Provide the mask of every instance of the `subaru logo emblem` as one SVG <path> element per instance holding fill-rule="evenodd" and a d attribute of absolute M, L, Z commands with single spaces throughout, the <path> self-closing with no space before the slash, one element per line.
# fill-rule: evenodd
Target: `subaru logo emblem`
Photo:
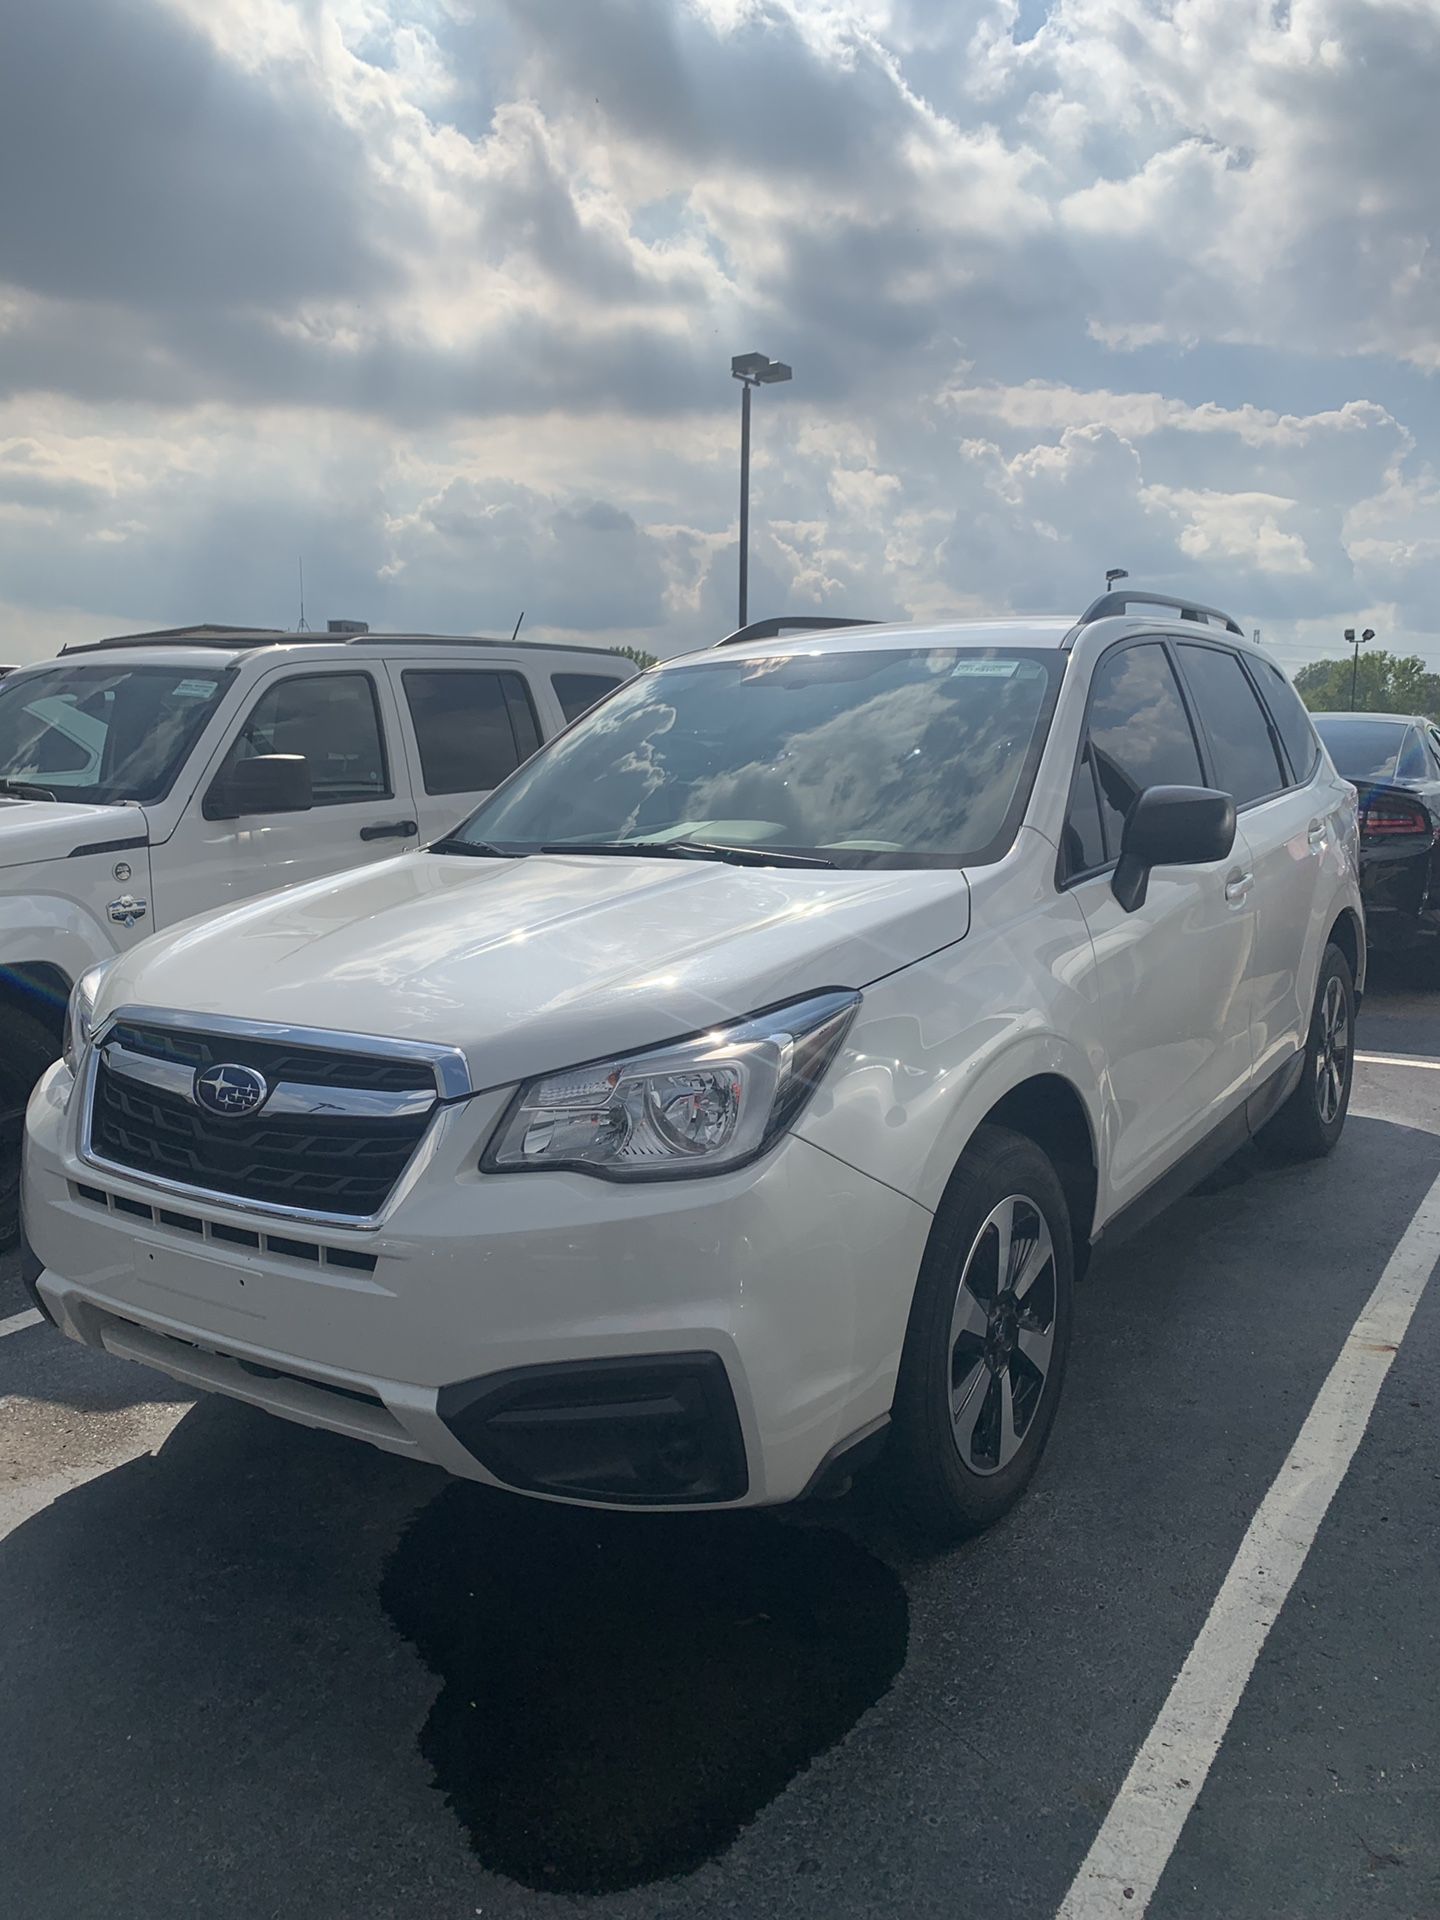
<path fill-rule="evenodd" d="M 242 1117 L 257 1110 L 268 1097 L 269 1087 L 263 1075 L 246 1065 L 227 1063 L 196 1072 L 193 1093 L 196 1104 L 211 1112 L 226 1117 Z"/>

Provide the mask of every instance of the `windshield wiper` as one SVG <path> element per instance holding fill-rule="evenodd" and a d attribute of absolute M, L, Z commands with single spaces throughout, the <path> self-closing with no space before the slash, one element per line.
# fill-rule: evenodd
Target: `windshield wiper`
<path fill-rule="evenodd" d="M 8 793 L 20 798 L 38 799 L 51 802 L 56 802 L 57 795 L 51 790 L 35 783 L 0 776 L 0 792 Z"/>
<path fill-rule="evenodd" d="M 462 855 L 470 857 L 511 859 L 524 857 L 521 853 L 504 849 L 489 843 L 469 841 L 452 835 L 443 837 L 429 844 L 425 851 L 433 853 Z"/>
<path fill-rule="evenodd" d="M 555 843 L 542 845 L 539 851 L 546 854 L 609 855 L 713 860 L 744 866 L 768 867 L 833 868 L 836 863 L 821 856 L 682 839 L 671 841 L 645 841 L 598 843 Z"/>

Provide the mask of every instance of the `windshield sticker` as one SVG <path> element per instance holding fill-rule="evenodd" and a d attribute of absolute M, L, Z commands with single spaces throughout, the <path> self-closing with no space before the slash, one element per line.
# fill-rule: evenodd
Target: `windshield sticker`
<path fill-rule="evenodd" d="M 1013 660 L 974 659 L 961 661 L 952 667 L 949 677 L 987 677 L 1008 678 L 1013 677 L 1021 663 Z"/>
<path fill-rule="evenodd" d="M 214 680 L 188 679 L 179 683 L 174 689 L 174 698 L 209 698 L 214 692 L 218 683 Z"/>

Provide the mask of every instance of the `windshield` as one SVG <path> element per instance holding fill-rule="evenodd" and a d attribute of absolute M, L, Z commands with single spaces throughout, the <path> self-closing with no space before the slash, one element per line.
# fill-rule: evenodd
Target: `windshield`
<path fill-rule="evenodd" d="M 0 682 L 0 786 L 34 788 L 58 798 L 88 802 L 128 800 L 150 802 L 163 798 L 234 673 L 229 669 L 64 664 L 41 672 L 29 672 Z"/>
<path fill-rule="evenodd" d="M 1353 780 L 1387 780 L 1396 777 L 1397 762 L 1411 730 L 1407 721 L 1313 715 L 1315 724 L 1338 770 L 1345 778 Z"/>
<path fill-rule="evenodd" d="M 840 866 L 974 865 L 1000 857 L 1013 839 L 1047 727 L 1063 662 L 1055 652 L 939 649 L 873 649 L 712 660 L 662 669 L 629 683 L 513 777 L 452 838 L 518 852 L 576 844 L 696 842 L 788 855 L 811 855 Z"/>

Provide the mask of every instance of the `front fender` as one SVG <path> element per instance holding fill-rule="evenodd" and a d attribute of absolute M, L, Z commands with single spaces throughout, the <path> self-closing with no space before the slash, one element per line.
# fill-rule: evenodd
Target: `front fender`
<path fill-rule="evenodd" d="M 118 948 L 110 937 L 108 923 L 73 899 L 53 893 L 34 891 L 0 895 L 0 986 L 16 969 L 53 968 L 71 985 L 87 968 L 114 955 Z"/>
<path fill-rule="evenodd" d="M 1065 895 L 1006 937 L 988 940 L 975 935 L 868 988 L 841 1057 L 796 1130 L 805 1138 L 934 1211 L 974 1131 L 1004 1096 L 1038 1075 L 1054 1075 L 1069 1083 L 1083 1105 L 1093 1144 L 1103 1140 L 1103 1050 L 1093 992 L 1093 954 L 1083 918 L 1074 902 Z M 1104 1167 L 1097 1197 L 1104 1205 Z"/>

